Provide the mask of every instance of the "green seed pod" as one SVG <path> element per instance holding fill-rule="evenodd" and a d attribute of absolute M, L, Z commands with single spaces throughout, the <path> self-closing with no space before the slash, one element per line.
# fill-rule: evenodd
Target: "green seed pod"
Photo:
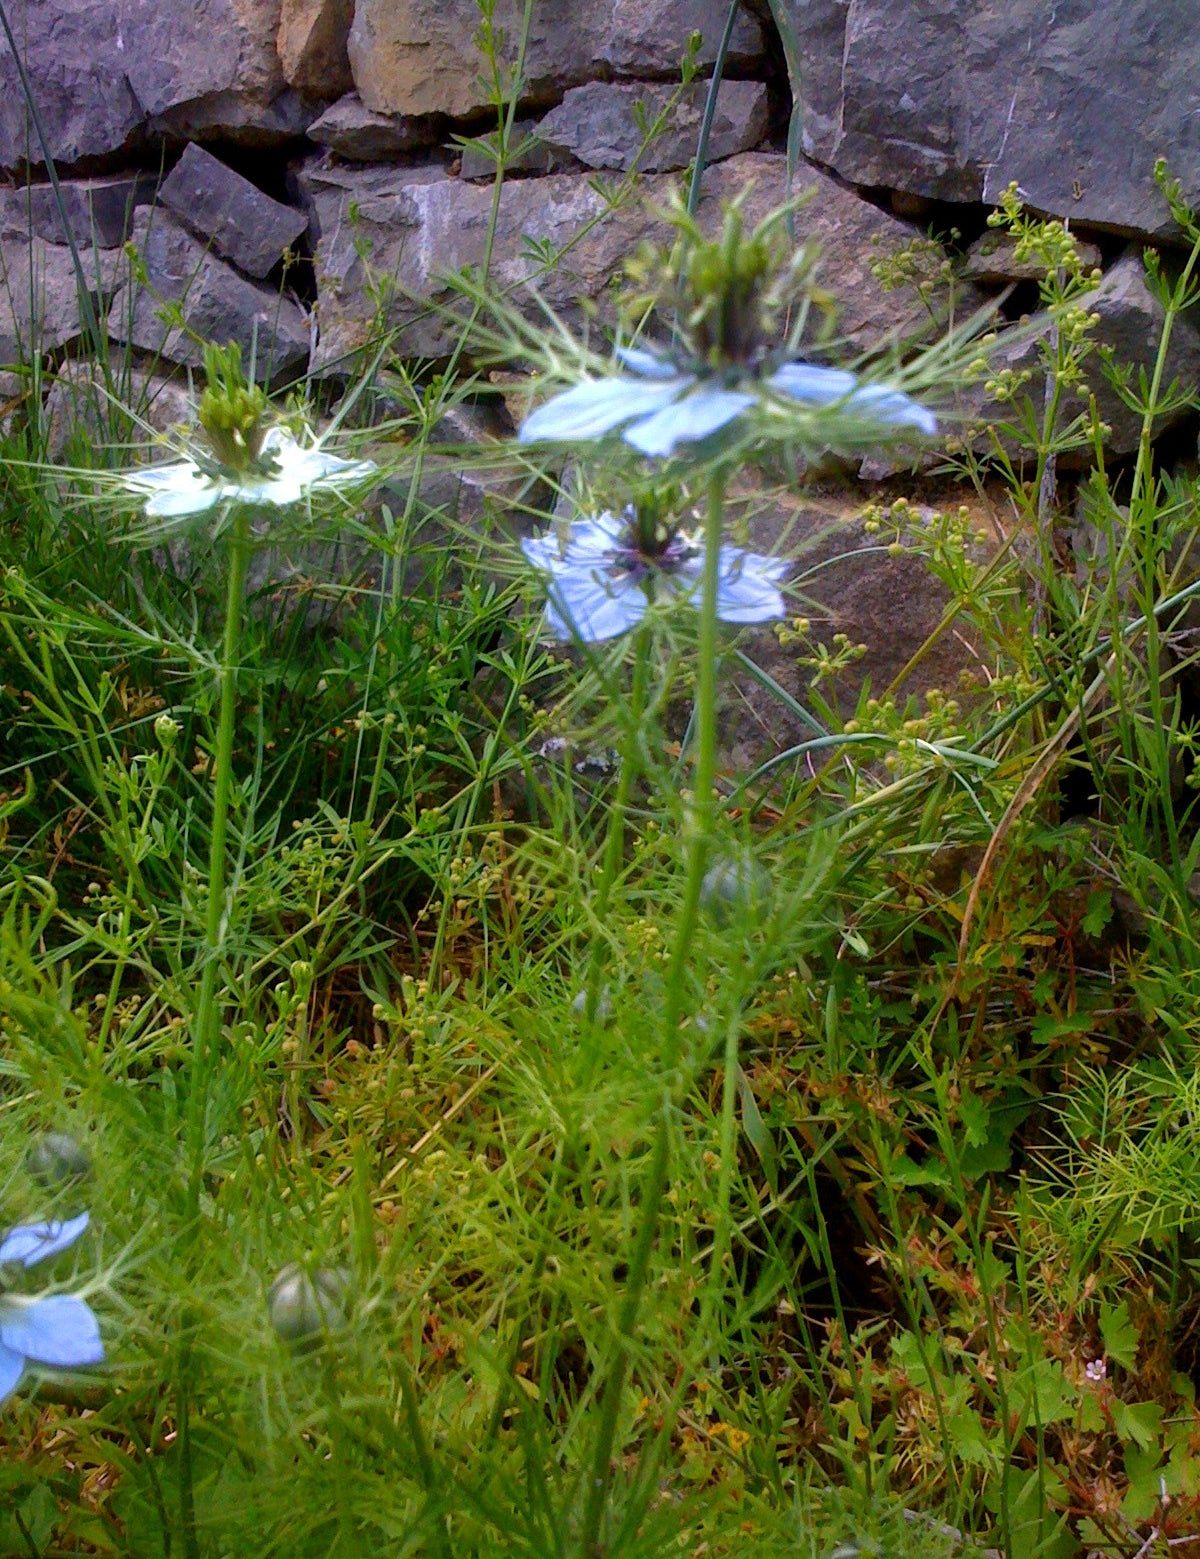
<path fill-rule="evenodd" d="M 770 876 L 748 853 L 719 855 L 706 870 L 701 886 L 701 906 L 716 925 L 727 926 L 736 918 L 755 921 L 762 917 L 771 889 Z"/>
<path fill-rule="evenodd" d="M 302 1348 L 316 1345 L 324 1337 L 343 1329 L 347 1323 L 346 1306 L 348 1275 L 341 1269 L 318 1268 L 310 1272 L 297 1263 L 290 1263 L 277 1274 L 268 1291 L 267 1305 L 270 1321 L 278 1336 L 285 1342 Z"/>
<path fill-rule="evenodd" d="M 91 1158 L 87 1150 L 77 1138 L 66 1132 L 52 1131 L 45 1134 L 29 1151 L 26 1162 L 29 1174 L 48 1190 L 56 1190 L 70 1182 L 85 1179 L 91 1172 Z"/>

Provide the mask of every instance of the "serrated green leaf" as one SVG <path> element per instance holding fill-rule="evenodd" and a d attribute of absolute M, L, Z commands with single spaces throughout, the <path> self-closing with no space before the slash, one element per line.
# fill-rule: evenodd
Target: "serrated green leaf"
<path fill-rule="evenodd" d="M 1128 1404 L 1115 1397 L 1111 1401 L 1110 1406 L 1114 1427 L 1122 1440 L 1144 1448 L 1156 1445 L 1160 1441 L 1163 1410 L 1162 1405 L 1155 1402 Z"/>
<path fill-rule="evenodd" d="M 1107 1355 L 1126 1370 L 1133 1371 L 1136 1367 L 1136 1357 L 1140 1334 L 1130 1319 L 1127 1303 L 1122 1301 L 1115 1305 L 1106 1304 L 1102 1307 L 1099 1320 L 1099 1327 Z"/>

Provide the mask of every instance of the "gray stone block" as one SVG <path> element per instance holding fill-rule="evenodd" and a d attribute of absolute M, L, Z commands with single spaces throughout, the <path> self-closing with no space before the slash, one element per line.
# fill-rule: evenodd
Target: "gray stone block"
<path fill-rule="evenodd" d="M 199 366 L 203 362 L 202 341 L 239 344 L 247 369 L 253 356 L 259 380 L 273 382 L 296 372 L 305 364 L 309 348 L 308 319 L 297 305 L 274 290 L 248 280 L 198 242 L 167 211 L 138 212 L 133 235 L 147 270 L 149 287 L 132 281 L 118 291 L 107 318 L 110 336 L 182 365 Z M 179 303 L 188 325 L 201 341 L 160 318 L 163 301 Z"/>
<path fill-rule="evenodd" d="M 158 199 L 204 241 L 248 275 L 258 278 L 265 277 L 307 227 L 307 215 L 268 197 L 252 183 L 195 144 L 190 144 L 161 187 Z"/>

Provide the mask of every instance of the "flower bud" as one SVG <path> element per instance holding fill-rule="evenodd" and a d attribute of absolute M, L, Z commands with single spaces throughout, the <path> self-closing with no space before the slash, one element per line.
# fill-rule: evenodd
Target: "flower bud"
<path fill-rule="evenodd" d="M 343 1329 L 347 1323 L 346 1306 L 348 1276 L 343 1269 L 318 1268 L 310 1272 L 297 1263 L 290 1263 L 279 1272 L 270 1286 L 267 1297 L 268 1314 L 273 1328 L 284 1342 L 303 1348 L 317 1345 L 322 1338 Z"/>
<path fill-rule="evenodd" d="M 91 1172 L 91 1160 L 88 1151 L 78 1139 L 66 1132 L 51 1131 L 46 1134 L 29 1150 L 26 1163 L 30 1175 L 48 1190 L 57 1190 L 69 1182 L 83 1179 Z"/>
<path fill-rule="evenodd" d="M 168 714 L 164 713 L 158 716 L 154 723 L 154 732 L 159 745 L 165 752 L 173 748 L 182 729 L 181 724 Z"/>
<path fill-rule="evenodd" d="M 700 895 L 702 908 L 717 925 L 727 926 L 735 917 L 756 920 L 762 915 L 771 887 L 769 875 L 747 852 L 718 855 L 707 869 L 702 880 Z"/>

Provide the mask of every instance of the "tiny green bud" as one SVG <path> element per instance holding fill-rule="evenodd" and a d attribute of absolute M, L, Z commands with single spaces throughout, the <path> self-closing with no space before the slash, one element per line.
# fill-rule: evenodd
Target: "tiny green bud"
<path fill-rule="evenodd" d="M 163 713 L 158 716 L 154 723 L 154 732 L 159 745 L 165 752 L 173 748 L 182 729 L 181 724 L 168 714 Z"/>

